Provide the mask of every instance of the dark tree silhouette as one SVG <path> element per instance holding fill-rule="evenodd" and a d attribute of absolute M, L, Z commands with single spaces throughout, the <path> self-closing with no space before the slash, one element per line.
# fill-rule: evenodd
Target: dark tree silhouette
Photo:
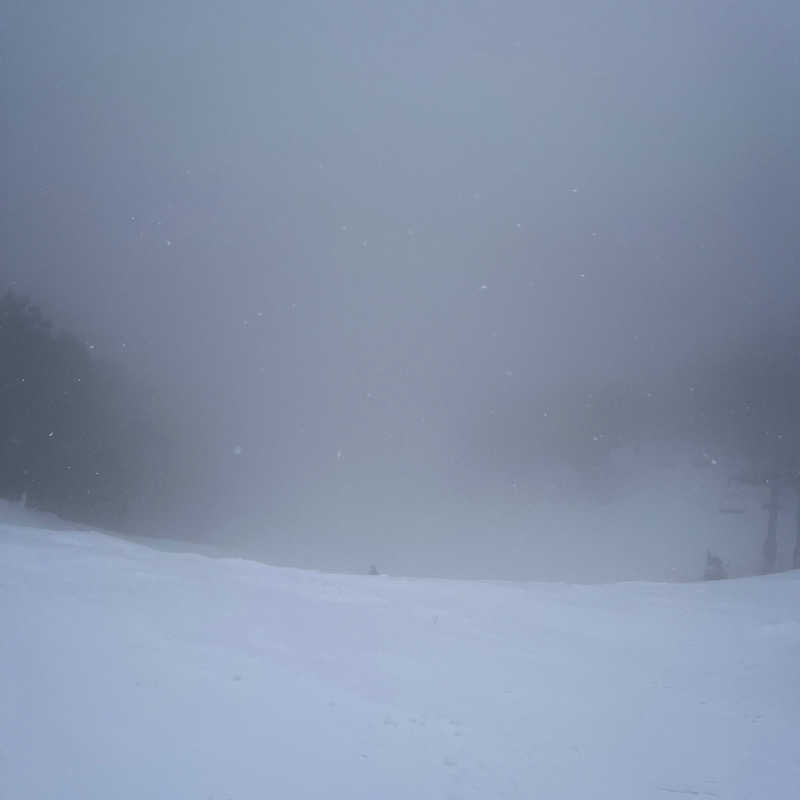
<path fill-rule="evenodd" d="M 55 332 L 40 310 L 26 299 L 9 291 L 0 301 L 0 496 L 17 501 L 24 497 L 30 507 L 55 513 L 67 519 L 115 528 L 130 528 L 134 514 L 164 505 L 173 485 L 176 470 L 169 469 L 181 447 L 169 433 L 171 427 L 158 407 L 153 388 L 133 379 L 120 365 L 94 357 L 87 346 L 69 333 Z"/>

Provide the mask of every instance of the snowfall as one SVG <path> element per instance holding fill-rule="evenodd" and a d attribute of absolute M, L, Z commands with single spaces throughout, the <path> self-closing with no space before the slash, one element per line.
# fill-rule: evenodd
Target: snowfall
<path fill-rule="evenodd" d="M 0 797 L 4 800 L 147 799 L 246 800 L 253 798 L 431 799 L 480 798 L 662 800 L 681 797 L 774 800 L 800 797 L 800 573 L 705 583 L 626 583 L 591 585 L 445 580 L 321 573 L 188 553 L 165 552 L 92 531 L 52 530 L 0 521 Z"/>

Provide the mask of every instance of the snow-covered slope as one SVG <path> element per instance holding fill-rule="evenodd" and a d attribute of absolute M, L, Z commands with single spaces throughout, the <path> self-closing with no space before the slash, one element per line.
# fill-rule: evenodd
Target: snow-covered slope
<path fill-rule="evenodd" d="M 153 550 L 99 534 L 0 526 L 0 797 L 7 800 L 187 798 L 192 800 L 470 798 L 661 800 L 680 797 L 773 800 L 796 798 L 800 784 L 800 574 L 708 584 L 629 584 L 585 586 L 413 580 L 321 574 Z"/>

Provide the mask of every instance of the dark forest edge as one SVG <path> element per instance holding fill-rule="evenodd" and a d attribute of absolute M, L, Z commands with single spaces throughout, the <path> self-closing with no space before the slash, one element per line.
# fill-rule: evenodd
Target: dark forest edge
<path fill-rule="evenodd" d="M 56 330 L 35 304 L 9 290 L 0 300 L 0 497 L 76 522 L 124 531 L 136 529 L 138 520 L 169 511 L 179 477 L 177 459 L 181 447 L 165 413 L 160 411 L 155 389 L 129 373 L 122 364 L 95 355 L 88 345 L 69 333 Z"/>

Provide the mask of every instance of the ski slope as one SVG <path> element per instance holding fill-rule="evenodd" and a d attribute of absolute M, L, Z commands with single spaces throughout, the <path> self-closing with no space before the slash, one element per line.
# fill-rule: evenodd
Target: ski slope
<path fill-rule="evenodd" d="M 312 573 L 244 561 L 156 551 L 98 533 L 47 530 L 0 524 L 0 796 L 4 800 L 102 799 L 238 800 L 307 798 L 385 800 L 474 798 L 660 800 L 691 798 L 791 800 L 800 793 L 800 574 L 706 584 L 623 584 L 596 586 L 445 581 Z"/>

